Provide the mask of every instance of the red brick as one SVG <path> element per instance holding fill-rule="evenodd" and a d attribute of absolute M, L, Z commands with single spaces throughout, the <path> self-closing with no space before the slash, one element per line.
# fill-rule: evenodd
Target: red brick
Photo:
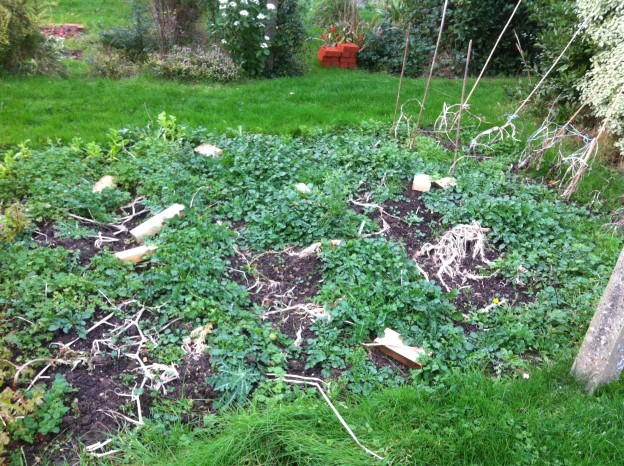
<path fill-rule="evenodd" d="M 360 49 L 356 44 L 348 43 L 340 43 L 338 47 L 343 54 L 346 53 L 358 53 Z"/>
<path fill-rule="evenodd" d="M 338 48 L 334 47 L 321 47 L 319 50 L 319 56 L 324 57 L 339 57 L 341 56 L 341 52 Z"/>
<path fill-rule="evenodd" d="M 354 64 L 356 63 L 356 58 L 344 58 L 344 57 L 340 59 L 340 61 L 341 63 Z"/>

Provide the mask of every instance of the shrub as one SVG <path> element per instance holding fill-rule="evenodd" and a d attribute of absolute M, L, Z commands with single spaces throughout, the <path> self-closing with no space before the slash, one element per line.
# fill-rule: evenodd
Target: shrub
<path fill-rule="evenodd" d="M 10 72 L 31 74 L 40 73 L 56 73 L 60 70 L 58 56 L 53 45 L 48 43 L 45 37 L 40 31 L 40 9 L 37 4 L 26 0 L 0 0 L 0 70 L 5 70 Z"/>
<path fill-rule="evenodd" d="M 101 76 L 109 78 L 118 79 L 131 76 L 136 75 L 140 68 L 136 64 L 129 60 L 128 56 L 113 48 L 105 48 L 97 51 L 93 57 L 89 59 L 89 66 L 91 75 L 96 76 Z"/>
<path fill-rule="evenodd" d="M 358 55 L 358 66 L 373 71 L 385 71 L 390 73 L 397 74 L 401 72 L 404 53 L 406 31 L 397 25 L 393 25 L 390 21 L 386 21 L 366 34 L 365 41 L 366 45 Z M 428 58 L 435 45 L 431 38 L 420 34 L 420 27 L 413 27 L 410 39 L 410 44 L 406 67 L 406 75 L 411 76 L 421 75 L 428 62 Z"/>
<path fill-rule="evenodd" d="M 211 25 L 213 31 L 221 40 L 221 44 L 231 55 L 234 60 L 248 76 L 263 76 L 266 62 L 269 55 L 270 38 L 267 34 L 267 29 L 270 23 L 275 21 L 276 7 L 274 3 L 261 2 L 257 0 L 243 0 L 238 2 L 223 0 L 219 0 L 219 9 L 221 13 L 216 24 Z"/>
<path fill-rule="evenodd" d="M 540 0 L 529 4 L 531 17 L 538 25 L 538 31 L 536 41 L 535 67 L 540 74 L 545 73 L 568 43 L 578 26 L 579 22 L 576 10 L 575 1 L 571 0 L 562 1 L 558 0 Z M 560 119 L 567 119 L 570 106 L 575 106 L 580 99 L 580 91 L 577 84 L 589 70 L 591 58 L 594 52 L 594 46 L 587 36 L 581 34 L 577 37 L 550 76 L 541 88 L 538 97 L 535 101 L 538 105 L 552 107 L 554 102 L 558 104 L 554 108 Z"/>
<path fill-rule="evenodd" d="M 131 4 L 132 10 L 130 18 L 132 23 L 127 26 L 118 26 L 102 31 L 99 36 L 101 44 L 108 48 L 113 48 L 123 52 L 134 60 L 141 59 L 148 53 L 153 51 L 157 48 L 156 35 L 154 31 L 154 23 L 149 13 L 149 9 L 144 0 L 133 0 Z"/>
<path fill-rule="evenodd" d="M 277 7 L 277 17 L 274 37 L 270 42 L 270 54 L 267 60 L 265 75 L 270 77 L 285 76 L 294 76 L 302 74 L 304 67 L 302 56 L 307 35 L 306 29 L 303 23 L 301 9 L 298 0 L 279 0 Z"/>
<path fill-rule="evenodd" d="M 581 85 L 583 100 L 590 100 L 594 113 L 599 117 L 608 121 L 608 129 L 615 135 L 621 138 L 616 144 L 624 156 L 624 74 L 621 69 L 624 61 L 624 9 L 620 0 L 578 0 L 579 12 L 581 19 L 590 18 L 587 30 L 589 37 L 597 44 L 597 51 L 592 59 L 592 68 Z"/>
<path fill-rule="evenodd" d="M 473 72 L 478 72 L 483 66 L 502 29 L 508 20 L 517 3 L 517 0 L 498 0 L 478 1 L 452 0 L 449 15 L 446 43 L 452 45 L 455 50 L 464 54 L 467 49 L 468 43 L 472 38 L 474 55 L 471 59 L 471 65 Z M 522 3 L 502 39 L 488 68 L 488 74 L 511 73 L 523 69 L 525 57 L 521 55 L 517 47 L 516 33 L 519 39 L 522 49 L 531 56 L 536 32 L 536 24 L 532 21 L 526 4 Z"/>
<path fill-rule="evenodd" d="M 471 68 L 476 73 L 484 64 L 486 59 L 518 1 L 500 0 L 477 1 L 465 0 L 452 0 L 449 2 L 442 45 L 441 60 L 446 68 L 450 64 L 453 71 L 460 72 L 463 68 L 468 42 L 473 39 L 473 54 Z M 416 2 L 405 0 L 386 1 L 385 15 L 388 19 L 405 31 L 405 26 L 411 22 L 417 40 L 434 43 L 440 23 L 444 0 L 424 0 Z M 529 14 L 528 7 L 522 4 L 498 47 L 493 59 L 488 68 L 489 74 L 514 72 L 522 68 L 527 57 L 520 55 L 514 30 L 519 36 L 523 50 L 532 55 L 536 26 Z M 422 59 L 429 62 L 429 56 Z M 426 47 L 419 47 L 423 52 Z"/>
<path fill-rule="evenodd" d="M 361 19 L 359 9 L 356 0 L 318 0 L 313 7 L 312 14 L 313 23 L 317 26 L 323 28 L 338 22 L 358 20 Z"/>
<path fill-rule="evenodd" d="M 169 53 L 161 54 L 153 54 L 149 56 L 148 65 L 154 74 L 163 78 L 197 81 L 211 81 L 225 83 L 239 78 L 239 70 L 229 56 L 217 47 L 207 50 L 197 48 L 176 46 Z"/>
<path fill-rule="evenodd" d="M 156 27 L 156 32 L 158 44 L 162 53 L 177 45 L 186 45 L 195 42 L 199 33 L 197 26 L 198 21 L 205 10 L 206 4 L 203 0 L 151 0 L 151 9 Z"/>

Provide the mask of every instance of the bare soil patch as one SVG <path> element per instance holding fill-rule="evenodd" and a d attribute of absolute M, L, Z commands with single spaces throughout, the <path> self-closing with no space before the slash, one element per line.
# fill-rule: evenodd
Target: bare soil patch
<path fill-rule="evenodd" d="M 54 248 L 61 247 L 78 253 L 78 261 L 80 265 L 85 265 L 89 264 L 92 258 L 106 248 L 112 252 L 118 252 L 128 249 L 129 245 L 135 243 L 134 239 L 130 234 L 130 230 L 144 221 L 150 214 L 146 212 L 131 219 L 122 226 L 126 229 L 121 230 L 105 225 L 91 225 L 91 229 L 97 232 L 101 237 L 96 235 L 81 239 L 61 238 L 58 231 L 56 230 L 54 221 L 46 220 L 37 225 L 36 231 L 33 235 L 33 240 L 43 246 Z M 113 238 L 118 241 L 108 241 L 101 238 Z"/>

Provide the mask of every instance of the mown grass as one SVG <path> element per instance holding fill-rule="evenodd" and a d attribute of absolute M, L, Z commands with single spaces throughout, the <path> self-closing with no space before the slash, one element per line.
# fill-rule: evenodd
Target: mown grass
<path fill-rule="evenodd" d="M 126 23 L 130 10 L 127 0 L 57 0 L 48 4 L 46 19 L 53 23 L 80 23 L 89 29 L 93 28 L 99 25 L 109 26 L 114 25 L 120 25 Z"/>
<path fill-rule="evenodd" d="M 7 78 L 0 82 L 0 147 L 8 147 L 28 139 L 32 145 L 40 146 L 50 139 L 68 141 L 75 137 L 91 140 L 103 140 L 109 129 L 137 125 L 142 126 L 163 111 L 176 116 L 179 122 L 194 127 L 202 126 L 217 131 L 241 127 L 244 131 L 277 134 L 292 133 L 304 127 L 320 127 L 347 126 L 366 120 L 387 121 L 390 128 L 394 113 L 398 78 L 384 74 L 374 74 L 362 71 L 329 70 L 314 67 L 307 76 L 248 82 L 232 85 L 185 84 L 142 76 L 118 81 L 82 76 L 67 78 L 39 77 Z M 493 79 L 483 81 L 473 103 L 473 111 L 482 115 L 494 123 L 513 109 L 513 102 L 508 99 L 505 90 L 514 83 L 514 79 Z M 432 125 L 443 103 L 459 100 L 462 83 L 458 80 L 437 80 L 433 85 L 424 119 L 424 125 Z M 404 97 L 420 97 L 424 91 L 425 80 L 405 80 Z"/>
<path fill-rule="evenodd" d="M 624 446 L 620 438 L 624 427 L 624 385 L 616 384 L 606 387 L 593 396 L 586 395 L 568 374 L 570 361 L 532 372 L 529 379 L 495 380 L 478 373 L 454 374 L 444 383 L 444 387 L 433 391 L 409 387 L 378 392 L 365 399 L 354 398 L 336 405 L 362 443 L 385 458 L 386 462 L 377 462 L 356 446 L 322 399 L 313 397 L 303 398 L 293 403 L 276 404 L 261 408 L 257 406 L 219 416 L 211 428 L 193 432 L 181 425 L 174 426 L 166 441 L 149 426 L 136 434 L 124 435 L 121 439 L 129 459 L 139 460 L 144 464 L 175 465 L 360 465 L 383 464 L 406 465 L 469 465 L 558 464 L 583 465 L 624 464 Z"/>

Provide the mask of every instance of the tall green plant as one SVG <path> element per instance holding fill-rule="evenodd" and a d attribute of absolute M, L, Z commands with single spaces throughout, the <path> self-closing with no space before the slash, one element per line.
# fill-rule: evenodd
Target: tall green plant
<path fill-rule="evenodd" d="M 221 13 L 217 18 L 217 22 L 212 27 L 214 33 L 221 38 L 221 46 L 229 52 L 236 63 L 242 67 L 246 74 L 253 77 L 262 76 L 270 50 L 271 37 L 266 33 L 275 25 L 276 17 L 276 3 L 263 0 L 245 0 L 235 1 L 219 0 L 219 9 Z"/>
<path fill-rule="evenodd" d="M 39 1 L 17 0 L 0 0 L 0 70 L 11 72 L 47 72 L 58 71 L 58 62 L 55 58 L 53 50 L 46 42 L 45 38 L 40 31 L 40 21 L 42 10 Z"/>
<path fill-rule="evenodd" d="M 270 54 L 267 61 L 265 75 L 270 77 L 299 75 L 303 73 L 304 66 L 302 54 L 307 36 L 307 32 L 303 22 L 300 2 L 297 0 L 279 0 L 277 4 L 277 15 L 274 29 L 269 32 L 269 36 L 274 36 L 270 42 Z"/>
<path fill-rule="evenodd" d="M 579 26 L 579 18 L 577 14 L 576 4 L 575 0 L 537 0 L 529 3 L 529 11 L 532 19 L 538 26 L 535 46 L 536 50 L 534 67 L 541 75 L 547 71 L 565 48 Z M 551 108 L 553 103 L 557 103 L 556 110 L 561 119 L 567 119 L 571 110 L 576 110 L 581 93 L 577 85 L 590 68 L 591 58 L 594 52 L 594 45 L 588 36 L 582 34 L 577 36 L 567 51 L 561 58 L 558 65 L 551 73 L 550 77 L 539 90 L 539 98 L 535 100 L 538 105 L 547 105 Z"/>
<path fill-rule="evenodd" d="M 205 0 L 151 0 L 151 7 L 156 28 L 157 36 L 160 50 L 164 52 L 176 45 L 186 45 L 193 42 L 198 34 L 197 24 L 208 5 Z"/>
<path fill-rule="evenodd" d="M 578 9 L 581 19 L 589 18 L 587 33 L 597 46 L 597 50 L 592 59 L 592 68 L 580 86 L 583 98 L 589 100 L 596 116 L 607 120 L 607 126 L 612 134 L 620 138 L 617 145 L 624 156 L 624 74 L 622 67 L 624 60 L 624 6 L 620 0 L 578 0 Z"/>

